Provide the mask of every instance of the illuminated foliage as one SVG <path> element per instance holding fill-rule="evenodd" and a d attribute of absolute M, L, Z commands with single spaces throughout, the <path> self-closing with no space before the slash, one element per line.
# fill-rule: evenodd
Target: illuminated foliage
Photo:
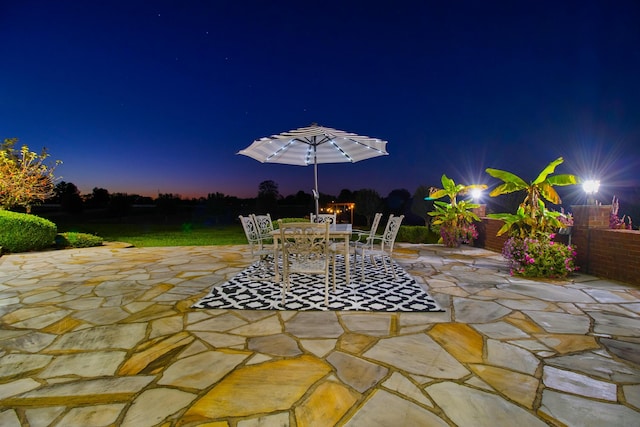
<path fill-rule="evenodd" d="M 449 247 L 456 247 L 463 243 L 470 244 L 477 238 L 478 234 L 475 225 L 472 223 L 480 219 L 472 210 L 480 205 L 464 200 L 457 200 L 457 196 L 462 196 L 468 194 L 474 190 L 483 190 L 488 187 L 483 184 L 474 184 L 470 185 L 456 184 L 453 179 L 448 178 L 444 173 L 441 178 L 442 188 L 430 188 L 428 200 L 434 200 L 434 210 L 427 213 L 434 218 L 431 225 L 433 231 L 440 234 L 441 237 L 439 241 Z M 450 202 L 436 200 L 444 197 L 448 197 Z"/>
<path fill-rule="evenodd" d="M 18 138 L 8 138 L 0 146 L 0 209 L 7 209 L 18 206 L 24 207 L 28 214 L 33 204 L 52 196 L 55 184 L 54 169 L 61 161 L 56 161 L 53 166 L 44 162 L 50 157 L 45 148 L 40 154 L 30 151 L 27 145 L 23 145 L 20 149 L 13 148 L 18 141 Z"/>
<path fill-rule="evenodd" d="M 524 191 L 526 194 L 525 198 L 518 208 L 515 214 L 508 213 L 492 214 L 487 215 L 491 218 L 502 220 L 504 224 L 497 234 L 501 235 L 507 233 L 511 236 L 522 238 L 528 237 L 536 238 L 542 235 L 547 235 L 555 230 L 563 227 L 563 223 L 558 219 L 564 215 L 547 209 L 544 200 L 554 204 L 561 204 L 561 199 L 553 186 L 565 186 L 578 184 L 579 180 L 576 176 L 569 174 L 552 175 L 558 165 L 562 164 L 564 160 L 560 157 L 547 165 L 540 173 L 535 180 L 529 183 L 512 173 L 487 167 L 486 172 L 493 177 L 502 180 L 502 184 L 496 187 L 489 195 L 493 197 L 518 191 Z"/>

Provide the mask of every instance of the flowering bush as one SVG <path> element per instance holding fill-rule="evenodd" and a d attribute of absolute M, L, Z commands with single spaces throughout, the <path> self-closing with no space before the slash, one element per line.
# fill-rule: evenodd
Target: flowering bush
<path fill-rule="evenodd" d="M 560 223 L 565 227 L 572 227 L 574 224 L 574 219 L 571 213 L 565 213 L 564 209 L 562 207 L 561 209 L 561 214 L 557 218 Z"/>
<path fill-rule="evenodd" d="M 511 275 L 515 275 L 527 277 L 537 277 L 564 278 L 574 271 L 578 268 L 575 264 L 575 260 L 576 252 L 574 247 L 553 241 L 555 234 L 547 236 L 540 236 L 537 238 L 523 238 L 513 237 L 507 240 L 503 248 L 502 253 L 509 263 Z"/>
<path fill-rule="evenodd" d="M 461 224 L 461 225 L 445 227 L 446 226 L 441 226 L 439 231 L 444 245 L 448 247 L 457 247 L 463 244 L 472 244 L 474 240 L 478 238 L 478 232 L 474 224 L 466 223 Z"/>

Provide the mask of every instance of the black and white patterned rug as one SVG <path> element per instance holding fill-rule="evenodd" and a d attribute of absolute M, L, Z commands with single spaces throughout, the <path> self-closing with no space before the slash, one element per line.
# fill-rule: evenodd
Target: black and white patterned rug
<path fill-rule="evenodd" d="M 191 307 L 195 308 L 265 310 L 339 310 L 401 312 L 426 312 L 443 311 L 428 293 L 407 273 L 395 263 L 396 280 L 390 272 L 386 274 L 381 266 L 374 266 L 366 260 L 365 267 L 365 277 L 362 281 L 360 258 L 356 268 L 352 268 L 350 284 L 346 284 L 344 271 L 345 267 L 343 257 L 338 256 L 336 264 L 336 291 L 333 292 L 330 277 L 329 306 L 324 305 L 324 279 L 320 276 L 291 274 L 291 289 L 287 292 L 284 306 L 282 306 L 282 289 L 280 283 L 274 282 L 273 268 L 266 268 L 257 263 L 242 271 L 227 282 L 214 286 L 209 294 Z"/>

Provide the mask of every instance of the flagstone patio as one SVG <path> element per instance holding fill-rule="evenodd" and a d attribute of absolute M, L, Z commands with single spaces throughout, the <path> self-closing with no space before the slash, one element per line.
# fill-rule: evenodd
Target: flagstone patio
<path fill-rule="evenodd" d="M 561 282 L 533 281 L 510 277 L 499 254 L 473 248 L 451 249 L 436 245 L 399 244 L 396 259 L 447 311 L 438 313 L 396 313 L 199 310 L 189 308 L 215 284 L 224 282 L 251 263 L 245 246 L 209 247 L 130 248 L 118 243 L 103 247 L 0 256 L 0 425 L 5 426 L 290 426 L 603 426 L 632 426 L 640 421 L 640 288 L 583 275 Z"/>

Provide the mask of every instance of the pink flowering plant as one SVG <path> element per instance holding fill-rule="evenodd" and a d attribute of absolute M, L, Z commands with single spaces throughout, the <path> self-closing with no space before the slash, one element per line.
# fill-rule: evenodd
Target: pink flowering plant
<path fill-rule="evenodd" d="M 456 226 L 441 226 L 439 230 L 442 241 L 443 244 L 448 247 L 457 247 L 463 244 L 473 244 L 473 241 L 478 238 L 478 231 L 474 224 L 468 223 L 464 223 Z"/>
<path fill-rule="evenodd" d="M 614 229 L 632 229 L 632 222 L 631 217 L 624 215 L 620 219 L 619 214 L 619 200 L 614 195 L 612 202 L 609 223 L 609 228 Z"/>
<path fill-rule="evenodd" d="M 540 236 L 537 238 L 532 238 L 528 237 L 523 239 L 512 237 L 508 239 L 503 247 L 502 254 L 508 260 L 511 275 L 530 277 L 565 278 L 570 274 L 578 269 L 575 263 L 576 252 L 571 245 L 566 245 L 552 241 L 556 235 L 552 234 L 548 236 Z"/>
<path fill-rule="evenodd" d="M 561 209 L 561 214 L 557 218 L 560 223 L 564 228 L 571 227 L 574 225 L 574 221 L 573 217 L 571 213 L 566 213 L 562 207 Z"/>
<path fill-rule="evenodd" d="M 574 224 L 574 220 L 571 213 L 565 213 L 564 209 L 561 209 L 561 213 L 557 217 L 558 223 L 559 221 L 560 226 L 558 230 L 558 234 L 568 235 L 571 234 L 571 231 Z"/>

